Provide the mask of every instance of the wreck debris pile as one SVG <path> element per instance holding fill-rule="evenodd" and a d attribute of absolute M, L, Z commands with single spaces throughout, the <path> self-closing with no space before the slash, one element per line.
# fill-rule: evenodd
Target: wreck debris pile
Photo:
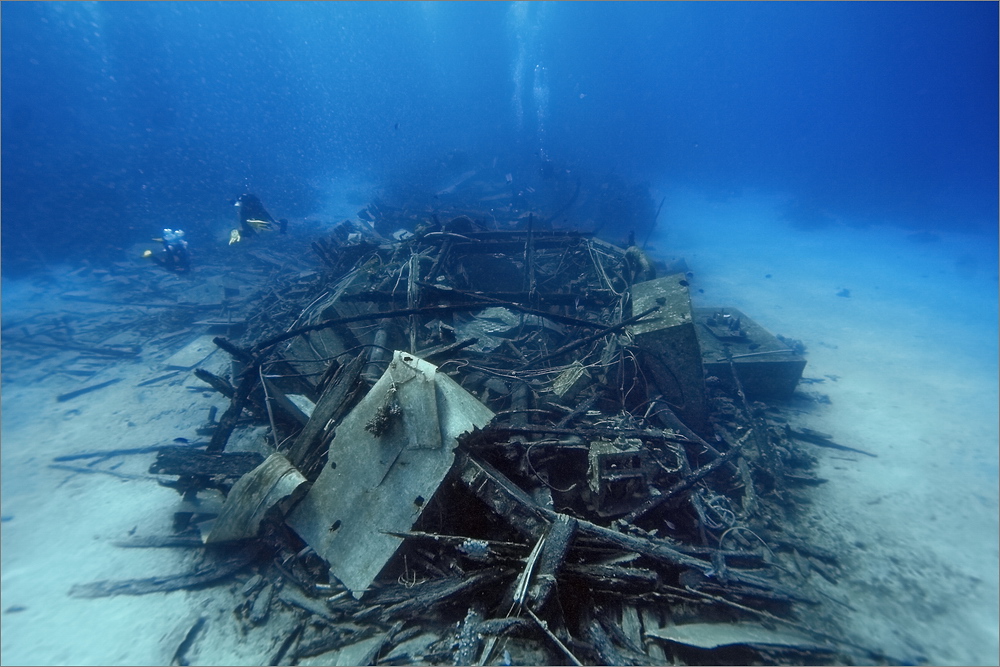
<path fill-rule="evenodd" d="M 286 294 L 276 288 L 249 319 L 242 340 L 214 339 L 233 358 L 230 378 L 199 370 L 196 376 L 231 400 L 204 446 L 162 448 L 151 472 L 169 476 L 192 510 L 177 514 L 174 541 L 208 542 L 198 584 L 241 572 L 245 602 L 236 610 L 247 628 L 278 623 L 285 637 L 268 664 L 291 664 L 312 659 L 351 664 L 658 664 L 669 661 L 855 662 L 868 654 L 810 623 L 809 610 L 819 599 L 803 582 L 811 572 L 835 579 L 837 557 L 783 532 L 786 517 L 819 480 L 810 472 L 816 460 L 800 443 L 824 444 L 821 435 L 794 431 L 768 400 L 790 396 L 806 364 L 802 356 L 733 308 L 693 309 L 686 266 L 658 267 L 636 246 L 621 248 L 587 234 L 548 229 L 530 214 L 503 231 L 468 212 L 345 222 L 311 246 L 325 269 Z M 185 587 L 188 573 L 158 583 L 96 582 L 74 592 L 88 596 Z"/>

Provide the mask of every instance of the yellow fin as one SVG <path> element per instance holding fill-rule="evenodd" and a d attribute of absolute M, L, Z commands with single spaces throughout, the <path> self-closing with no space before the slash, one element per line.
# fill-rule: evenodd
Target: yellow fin
<path fill-rule="evenodd" d="M 253 227 L 256 231 L 260 231 L 267 230 L 271 229 L 271 224 L 269 221 L 258 219 L 247 219 L 246 222 Z"/>

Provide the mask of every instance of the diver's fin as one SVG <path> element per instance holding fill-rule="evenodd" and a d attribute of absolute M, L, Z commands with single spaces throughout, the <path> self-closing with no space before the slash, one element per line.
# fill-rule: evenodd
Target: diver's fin
<path fill-rule="evenodd" d="M 259 231 L 270 230 L 272 227 L 272 223 L 267 220 L 252 218 L 246 220 L 246 223 L 251 226 L 254 230 Z"/>

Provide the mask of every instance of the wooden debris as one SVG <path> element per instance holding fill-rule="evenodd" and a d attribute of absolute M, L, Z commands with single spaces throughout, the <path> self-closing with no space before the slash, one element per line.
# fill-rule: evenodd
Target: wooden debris
<path fill-rule="evenodd" d="M 179 629 L 183 635 L 177 645 L 177 647 L 173 653 L 169 662 L 170 665 L 190 665 L 187 655 L 207 621 L 206 617 L 202 616 L 198 616 L 193 622 L 185 621 Z"/>
<path fill-rule="evenodd" d="M 208 562 L 190 572 L 173 575 L 164 575 L 141 579 L 111 580 L 104 580 L 74 585 L 69 592 L 72 597 L 87 598 L 107 597 L 121 595 L 139 595 L 198 587 L 230 576 L 245 567 L 257 557 L 256 549 L 245 549 L 235 554 L 222 558 L 215 562 Z"/>
<path fill-rule="evenodd" d="M 227 380 L 200 368 L 196 368 L 193 373 L 201 380 L 207 383 L 224 396 L 231 399 L 235 396 L 236 390 Z"/>
<path fill-rule="evenodd" d="M 358 356 L 339 369 L 335 377 L 318 401 L 308 422 L 298 435 L 287 453 L 287 459 L 295 465 L 308 469 L 307 463 L 319 437 L 327 428 L 331 421 L 335 421 L 346 412 L 348 395 L 354 391 L 364 360 L 362 356 Z"/>
<path fill-rule="evenodd" d="M 504 662 L 654 664 L 683 660 L 684 650 L 714 651 L 740 644 L 766 661 L 786 649 L 820 660 L 830 656 L 827 638 L 794 620 L 819 598 L 802 583 L 788 584 L 789 572 L 837 579 L 835 554 L 795 541 L 779 529 L 783 517 L 813 482 L 814 459 L 798 442 L 863 453 L 781 420 L 776 407 L 750 401 L 737 371 L 762 369 L 787 350 L 753 350 L 733 329 L 695 320 L 683 265 L 662 273 L 632 240 L 625 249 L 589 235 L 548 228 L 587 194 L 578 184 L 559 195 L 568 204 L 555 211 L 478 210 L 476 202 L 508 197 L 503 182 L 466 205 L 370 203 L 359 221 L 347 221 L 300 251 L 251 251 L 260 288 L 229 289 L 219 311 L 180 319 L 178 327 L 246 325 L 210 340 L 234 359 L 232 382 L 200 368 L 194 373 L 230 401 L 204 447 L 160 447 L 150 472 L 178 477 L 172 485 L 196 508 L 199 493 L 214 488 L 227 496 L 207 540 L 246 541 L 272 553 L 247 588 L 238 613 L 247 632 L 294 616 L 294 627 L 267 660 L 291 663 L 479 664 Z M 73 590 L 77 596 L 132 594 L 207 584 L 241 568 L 233 562 L 161 578 L 90 584 Z M 127 539 L 121 546 L 193 546 L 188 534 Z M 207 350 L 203 335 L 169 362 L 181 369 Z M 722 364 L 733 380 L 705 382 L 703 363 Z M 67 337 L 67 323 L 25 322 L 58 339 Z M 84 459 L 153 451 L 135 448 L 70 455 Z M 753 379 L 757 389 L 774 380 L 789 392 L 796 377 Z M 311 251 L 323 270 L 304 271 L 299 259 Z M 710 356 L 695 330 L 700 325 L 714 340 Z M 790 627 L 809 641 L 771 630 L 760 624 Z M 418 648 L 402 649 L 408 639 L 424 636 Z M 173 376 L 168 374 L 139 383 L 147 387 Z"/>
<path fill-rule="evenodd" d="M 574 518 L 561 514 L 550 526 L 543 539 L 544 540 L 539 559 L 530 588 L 527 592 L 527 597 L 532 607 L 539 610 L 544 607 L 556 586 L 557 574 L 563 564 L 577 529 L 577 523 Z"/>
<path fill-rule="evenodd" d="M 150 466 L 150 472 L 155 474 L 184 476 L 191 475 L 200 475 L 239 478 L 251 471 L 264 461 L 259 454 L 246 452 L 222 453 L 203 451 L 190 447 L 168 446 L 159 448 L 156 461 Z"/>

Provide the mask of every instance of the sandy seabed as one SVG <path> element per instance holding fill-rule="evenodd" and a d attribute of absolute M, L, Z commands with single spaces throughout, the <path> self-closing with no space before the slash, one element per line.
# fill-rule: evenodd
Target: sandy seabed
<path fill-rule="evenodd" d="M 648 249 L 660 258 L 683 257 L 693 272 L 692 290 L 695 306 L 736 306 L 772 332 L 802 341 L 807 347 L 806 379 L 789 407 L 799 424 L 831 434 L 837 442 L 875 453 L 877 458 L 817 449 L 823 483 L 797 521 L 801 535 L 841 554 L 843 574 L 836 585 L 817 582 L 836 601 L 821 611 L 853 640 L 910 663 L 993 664 L 1000 662 L 998 571 L 998 370 L 996 241 L 941 233 L 937 239 L 887 227 L 867 228 L 834 223 L 806 231 L 779 221 L 777 199 L 749 196 L 710 200 L 689 192 L 672 191 Z M 118 458 L 120 477 L 50 467 L 53 457 L 87 451 L 170 443 L 175 437 L 194 441 L 211 405 L 224 407 L 225 401 L 187 372 L 143 388 L 139 383 L 164 373 L 163 361 L 188 341 L 180 339 L 146 349 L 139 359 L 107 360 L 84 380 L 56 372 L 74 359 L 73 351 L 54 350 L 49 357 L 28 363 L 14 344 L 3 346 L 2 427 L 2 664 L 168 664 L 195 617 L 208 619 L 192 659 L 199 664 L 261 664 L 282 639 L 260 629 L 244 637 L 233 631 L 234 599 L 227 588 L 90 599 L 70 597 L 71 586 L 97 580 L 152 576 L 189 570 L 194 554 L 182 549 L 122 549 L 112 544 L 129 536 L 167 533 L 180 496 L 146 476 L 153 454 Z M 71 318 L 105 318 L 108 307 L 60 298 L 66 292 L 89 291 L 96 299 L 106 287 L 85 278 L 72 278 L 67 267 L 30 279 L 3 281 L 3 327 L 38 313 L 66 312 Z M 113 378 L 119 382 L 62 403 L 55 396 Z M 228 360 L 218 351 L 202 367 L 221 373 Z"/>

